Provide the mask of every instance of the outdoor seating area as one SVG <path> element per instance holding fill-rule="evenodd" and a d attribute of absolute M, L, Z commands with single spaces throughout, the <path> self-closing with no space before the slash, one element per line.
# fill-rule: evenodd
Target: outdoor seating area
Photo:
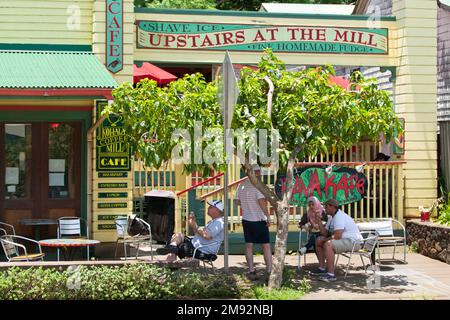
<path fill-rule="evenodd" d="M 75 259 L 77 248 L 86 248 L 86 260 L 90 261 L 90 249 L 101 242 L 88 238 L 89 232 L 88 224 L 85 219 L 78 217 L 62 217 L 55 220 L 49 219 L 22 219 L 18 223 L 34 227 L 34 231 L 35 239 L 17 235 L 14 226 L 0 221 L 0 231 L 2 234 L 0 239 L 5 256 L 9 262 L 16 261 L 34 261 L 38 260 L 43 261 L 48 259 L 60 261 L 62 255 L 63 260 L 69 261 Z M 40 232 L 35 231 L 44 225 L 56 225 L 54 232 L 55 237 L 47 239 L 40 239 Z M 43 247 L 47 249 L 47 252 L 43 252 Z"/>

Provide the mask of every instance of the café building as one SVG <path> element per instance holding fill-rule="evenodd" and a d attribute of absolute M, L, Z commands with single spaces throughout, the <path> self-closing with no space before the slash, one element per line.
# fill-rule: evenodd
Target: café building
<path fill-rule="evenodd" d="M 197 174 L 183 175 L 181 168 L 171 165 L 159 170 L 145 169 L 133 159 L 118 118 L 103 119 L 100 115 L 101 110 L 111 99 L 111 91 L 123 82 L 132 82 L 148 76 L 163 85 L 189 72 L 202 72 L 208 80 L 213 80 L 227 49 L 237 70 L 244 65 L 256 66 L 264 48 L 269 46 L 289 67 L 331 64 L 342 71 L 375 66 L 391 83 L 395 111 L 404 120 L 406 143 L 391 153 L 391 164 L 368 165 L 368 174 L 392 174 L 386 181 L 396 181 L 390 188 L 396 192 L 380 190 L 378 198 L 384 215 L 403 219 L 419 216 L 418 205 L 428 206 L 437 197 L 436 88 L 436 24 L 437 6 L 435 0 L 393 0 L 391 15 L 374 18 L 363 14 L 307 14 L 134 8 L 133 0 L 35 0 L 31 1 L 1 1 L 0 6 L 0 220 L 14 225 L 18 234 L 32 236 L 33 229 L 18 222 L 23 219 L 47 218 L 54 219 L 65 216 L 80 216 L 88 221 L 90 237 L 105 242 L 113 242 L 116 238 L 114 218 L 137 212 L 136 199 L 141 199 L 146 192 L 157 189 L 173 191 L 175 197 L 175 230 L 182 230 L 186 211 L 204 208 L 202 200 L 222 197 L 223 176 L 215 176 L 206 183 Z M 372 160 L 374 150 L 365 153 L 356 145 L 349 153 L 333 162 L 344 161 L 351 162 Z M 232 209 L 235 218 L 230 228 L 238 234 L 241 230 L 238 209 Z M 363 220 L 369 216 L 354 206 L 349 210 Z M 41 228 L 42 236 L 51 236 L 52 226 Z M 230 177 L 235 186 L 240 174 L 235 170 Z M 376 204 L 372 202 L 360 205 L 363 209 Z"/>

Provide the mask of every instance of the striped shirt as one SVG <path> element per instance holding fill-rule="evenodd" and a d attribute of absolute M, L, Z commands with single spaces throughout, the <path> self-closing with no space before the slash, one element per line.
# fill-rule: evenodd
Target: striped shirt
<path fill-rule="evenodd" d="M 266 198 L 261 192 L 255 188 L 249 179 L 247 179 L 239 185 L 236 196 L 237 199 L 240 200 L 240 205 L 243 211 L 242 219 L 253 222 L 258 221 L 266 220 L 267 219 L 263 211 L 259 205 L 258 200 Z"/>

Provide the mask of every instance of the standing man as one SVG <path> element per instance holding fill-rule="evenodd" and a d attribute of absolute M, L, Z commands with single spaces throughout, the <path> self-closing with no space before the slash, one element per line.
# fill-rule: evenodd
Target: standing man
<path fill-rule="evenodd" d="M 253 244 L 261 244 L 264 256 L 264 260 L 266 265 L 266 270 L 267 274 L 270 274 L 272 267 L 272 255 L 269 237 L 269 226 L 271 225 L 271 221 L 267 206 L 267 201 L 262 193 L 254 187 L 249 178 L 247 179 L 239 185 L 236 196 L 237 202 L 241 207 L 243 212 L 242 220 L 245 242 L 245 251 L 246 259 L 249 270 L 249 278 L 253 280 L 258 279 L 254 265 L 253 254 Z M 258 179 L 261 174 L 261 169 L 256 164 L 253 169 Z"/>
<path fill-rule="evenodd" d="M 320 280 L 328 282 L 336 280 L 335 273 L 335 254 L 339 254 L 343 252 L 352 251 L 354 244 L 355 246 L 355 250 L 359 250 L 361 248 L 360 244 L 363 238 L 354 220 L 344 212 L 339 209 L 338 202 L 334 199 L 330 199 L 325 202 L 325 212 L 333 218 L 324 226 L 320 222 L 320 217 L 315 217 L 316 222 L 319 226 L 321 235 L 316 241 L 316 251 L 319 262 L 319 266 L 318 270 L 311 272 L 314 275 L 321 275 Z"/>

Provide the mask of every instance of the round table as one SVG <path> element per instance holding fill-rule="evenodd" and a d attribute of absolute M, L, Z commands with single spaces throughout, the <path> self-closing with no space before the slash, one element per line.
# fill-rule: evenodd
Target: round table
<path fill-rule="evenodd" d="M 73 255 L 74 248 L 83 247 L 95 246 L 101 242 L 97 240 L 78 238 L 79 239 L 61 238 L 59 239 L 47 239 L 39 241 L 39 244 L 44 247 L 48 247 L 63 248 L 66 250 L 62 252 L 67 254 L 65 260 L 69 260 Z"/>

